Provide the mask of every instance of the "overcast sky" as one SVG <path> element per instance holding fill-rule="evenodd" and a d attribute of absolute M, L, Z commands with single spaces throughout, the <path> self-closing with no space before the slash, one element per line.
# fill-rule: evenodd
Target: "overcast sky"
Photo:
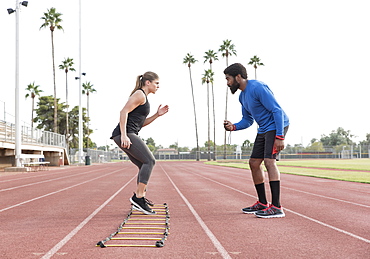
<path fill-rule="evenodd" d="M 177 142 L 181 146 L 196 147 L 193 107 L 188 69 L 182 62 L 187 53 L 191 53 L 198 61 L 192 68 L 199 136 L 199 143 L 202 147 L 207 139 L 207 106 L 206 85 L 201 84 L 202 75 L 210 63 L 204 63 L 204 52 L 211 50 L 217 51 L 224 40 L 229 39 L 235 46 L 238 55 L 230 57 L 229 64 L 238 62 L 245 65 L 250 79 L 254 79 L 254 68 L 246 63 L 256 54 L 265 65 L 257 68 L 257 78 L 268 85 L 292 122 L 285 142 L 292 145 L 301 143 L 306 146 L 312 138 L 319 138 L 342 126 L 358 137 L 353 140 L 361 142 L 370 131 L 369 111 L 370 107 L 370 88 L 368 76 L 370 72 L 370 38 L 368 34 L 370 21 L 367 0 L 260 1 L 241 0 L 217 1 L 200 0 L 174 1 L 165 0 L 149 1 L 82 1 L 82 72 L 87 73 L 82 82 L 90 81 L 98 92 L 90 95 L 91 128 L 95 131 L 91 138 L 98 146 L 114 144 L 109 138 L 113 129 L 119 121 L 119 114 L 135 84 L 136 76 L 148 71 L 154 71 L 160 75 L 160 88 L 155 95 L 149 95 L 152 115 L 160 104 L 169 104 L 170 112 L 142 130 L 139 135 L 145 139 L 152 137 L 157 144 L 166 147 Z M 21 121 L 31 122 L 31 99 L 24 99 L 26 86 L 34 81 L 43 90 L 45 95 L 53 95 L 53 86 L 50 29 L 39 30 L 44 12 L 54 6 L 62 15 L 64 31 L 54 31 L 57 97 L 65 102 L 65 73 L 57 68 L 66 57 L 74 58 L 76 71 L 79 67 L 79 6 L 77 0 L 30 0 L 27 7 L 20 7 L 20 83 Z M 1 60 L 0 65 L 1 76 L 0 119 L 3 119 L 4 102 L 7 113 L 14 114 L 15 58 L 15 14 L 8 15 L 6 8 L 15 8 L 15 0 L 1 0 L 0 5 Z M 227 61 L 219 53 L 219 60 L 213 63 L 216 112 L 216 144 L 223 144 L 223 123 L 225 108 L 226 81 L 223 74 Z M 255 124 L 248 129 L 231 133 L 231 143 L 240 145 L 247 139 L 253 142 L 257 128 Z M 241 118 L 241 107 L 238 101 L 238 94 L 229 95 L 228 119 L 237 123 Z M 78 105 L 78 82 L 74 78 L 78 72 L 69 72 L 69 105 Z M 86 97 L 83 95 L 83 106 L 86 107 Z M 7 120 L 13 119 L 7 114 Z"/>

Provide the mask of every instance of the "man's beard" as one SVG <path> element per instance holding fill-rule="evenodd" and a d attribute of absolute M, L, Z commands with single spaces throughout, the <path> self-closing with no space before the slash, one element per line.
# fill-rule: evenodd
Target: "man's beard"
<path fill-rule="evenodd" d="M 234 93 L 239 89 L 240 85 L 240 84 L 235 81 L 234 81 L 232 85 L 230 86 L 229 87 L 232 94 L 236 94 Z"/>

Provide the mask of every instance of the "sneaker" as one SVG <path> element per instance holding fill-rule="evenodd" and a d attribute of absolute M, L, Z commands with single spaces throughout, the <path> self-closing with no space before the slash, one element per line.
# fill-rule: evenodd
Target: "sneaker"
<path fill-rule="evenodd" d="M 243 213 L 252 214 L 256 213 L 257 211 L 262 210 L 268 208 L 268 204 L 264 204 L 258 201 L 256 203 L 249 207 L 244 208 L 242 209 Z"/>
<path fill-rule="evenodd" d="M 145 214 L 149 215 L 156 214 L 156 212 L 151 209 L 146 202 L 145 198 L 144 197 L 140 198 L 137 198 L 135 193 L 130 199 L 131 203 L 134 205 L 135 209 L 140 211 L 144 213 Z"/>
<path fill-rule="evenodd" d="M 254 214 L 258 217 L 263 218 L 278 218 L 285 217 L 285 214 L 282 207 L 279 208 L 271 204 L 268 208 L 258 211 Z"/>
<path fill-rule="evenodd" d="M 154 206 L 154 203 L 150 200 L 144 197 L 144 198 L 146 202 L 149 206 Z"/>

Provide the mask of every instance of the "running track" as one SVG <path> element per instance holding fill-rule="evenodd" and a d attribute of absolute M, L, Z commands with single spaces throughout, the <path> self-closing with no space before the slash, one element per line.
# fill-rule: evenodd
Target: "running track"
<path fill-rule="evenodd" d="M 254 203 L 256 199 L 249 170 L 205 165 L 201 162 L 157 162 L 151 178 L 147 196 L 156 203 L 167 203 L 170 210 L 170 234 L 163 248 L 113 247 L 104 248 L 96 247 L 96 243 L 114 232 L 126 216 L 130 207 L 129 198 L 135 189 L 137 168 L 129 162 L 122 162 L 78 167 L 70 167 L 45 171 L 8 175 L 0 174 L 0 258 L 80 258 L 84 259 L 105 258 L 263 258 L 370 258 L 370 185 L 291 175 L 282 175 L 282 202 L 287 217 L 279 219 L 261 219 L 251 215 L 241 213 L 241 208 Z"/>

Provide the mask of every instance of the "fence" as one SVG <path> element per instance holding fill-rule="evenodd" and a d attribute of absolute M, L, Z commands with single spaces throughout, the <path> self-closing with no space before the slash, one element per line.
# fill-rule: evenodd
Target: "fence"
<path fill-rule="evenodd" d="M 290 150 L 283 150 L 280 154 L 278 159 L 347 159 L 366 158 L 370 158 L 370 145 L 364 145 L 362 146 L 334 147 L 326 147 L 324 152 L 306 152 L 298 150 L 288 149 Z M 197 156 L 195 153 L 185 154 L 154 154 L 155 158 L 159 160 L 177 160 L 175 159 L 184 160 L 195 160 L 198 158 L 201 160 L 237 160 L 239 159 L 244 160 L 249 159 L 251 154 L 251 150 L 244 150 L 240 151 L 236 151 L 232 152 L 231 151 L 227 152 L 225 157 L 223 151 L 212 152 L 208 153 L 207 151 L 199 152 Z"/>
<path fill-rule="evenodd" d="M 107 151 L 91 149 L 83 149 L 83 154 L 81 154 L 82 159 L 84 164 L 85 162 L 86 164 L 86 156 L 89 156 L 90 162 L 93 163 L 100 163 L 111 162 L 112 159 L 114 159 L 115 153 L 112 151 Z M 74 164 L 79 163 L 79 151 L 80 150 L 71 148 L 69 151 L 70 164 Z"/>
<path fill-rule="evenodd" d="M 21 126 L 21 144 L 33 144 L 47 146 L 54 146 L 61 147 L 65 148 L 66 146 L 65 136 L 55 133 L 32 128 L 25 126 Z M 0 141 L 3 142 L 15 143 L 15 124 L 7 122 L 0 120 Z"/>

